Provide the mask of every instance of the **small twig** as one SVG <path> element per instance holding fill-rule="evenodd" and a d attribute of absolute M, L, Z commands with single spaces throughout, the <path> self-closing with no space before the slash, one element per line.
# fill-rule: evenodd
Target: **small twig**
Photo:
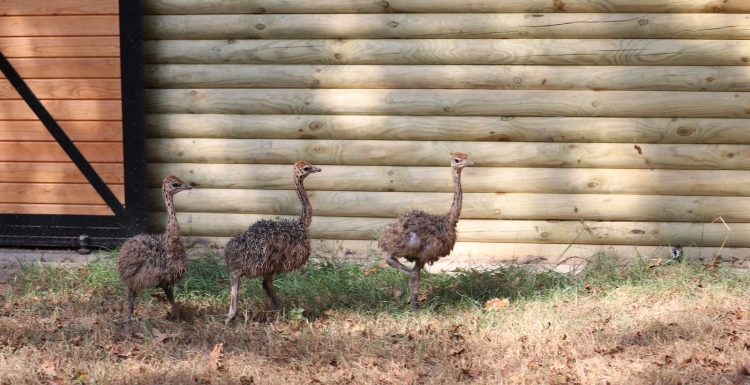
<path fill-rule="evenodd" d="M 713 260 L 710 265 L 711 268 L 716 267 L 716 262 L 720 255 L 721 251 L 723 248 L 730 234 L 731 230 L 721 216 L 717 217 L 719 218 L 714 219 L 711 223 L 712 224 L 718 220 L 720 220 L 724 224 L 728 231 L 727 235 L 724 240 L 720 248 L 717 252 Z"/>

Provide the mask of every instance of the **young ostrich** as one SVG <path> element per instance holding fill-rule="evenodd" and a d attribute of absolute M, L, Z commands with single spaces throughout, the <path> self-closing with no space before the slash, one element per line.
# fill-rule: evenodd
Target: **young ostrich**
<path fill-rule="evenodd" d="M 263 219 L 254 223 L 242 234 L 231 239 L 225 246 L 225 252 L 226 264 L 230 272 L 231 294 L 230 308 L 226 321 L 227 325 L 237 313 L 237 300 L 240 280 L 243 275 L 252 278 L 264 276 L 262 285 L 270 301 L 271 306 L 274 310 L 278 310 L 278 304 L 273 283 L 273 278 L 275 274 L 290 272 L 300 268 L 307 262 L 310 252 L 310 244 L 308 233 L 312 218 L 312 207 L 303 185 L 304 179 L 310 174 L 320 172 L 321 169 L 303 161 L 299 161 L 294 164 L 293 171 L 293 178 L 294 186 L 302 207 L 300 218 L 293 220 L 280 219 L 274 220 Z"/>
<path fill-rule="evenodd" d="M 410 301 L 414 310 L 418 309 L 417 297 L 419 290 L 420 272 L 426 263 L 431 264 L 450 253 L 456 241 L 456 227 L 462 206 L 461 173 L 464 167 L 474 164 L 465 153 L 455 152 L 452 156 L 451 166 L 453 175 L 454 191 L 453 203 L 449 212 L 444 215 L 431 214 L 416 210 L 400 216 L 395 222 L 390 223 L 383 228 L 380 240 L 380 247 L 387 255 L 386 261 L 389 265 L 406 273 L 409 277 L 409 284 L 411 291 Z M 409 269 L 396 259 L 401 257 L 415 264 L 413 269 Z"/>
<path fill-rule="evenodd" d="M 186 253 L 180 238 L 179 226 L 176 216 L 173 201 L 173 196 L 181 191 L 193 189 L 175 176 L 168 176 L 163 180 L 162 193 L 167 208 L 168 218 L 166 231 L 162 234 L 141 234 L 127 240 L 123 244 L 118 255 L 117 268 L 120 278 L 127 291 L 127 311 L 125 329 L 130 329 L 133 302 L 139 290 L 149 287 L 157 287 L 163 289 L 172 307 L 173 313 L 176 309 L 172 287 L 178 281 L 185 275 L 187 262 Z"/>

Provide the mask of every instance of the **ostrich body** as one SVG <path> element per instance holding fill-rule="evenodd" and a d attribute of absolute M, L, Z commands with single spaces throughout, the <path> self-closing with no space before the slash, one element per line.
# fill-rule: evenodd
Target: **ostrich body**
<path fill-rule="evenodd" d="M 161 234 L 141 234 L 127 240 L 123 244 L 119 252 L 116 267 L 120 278 L 127 291 L 127 311 L 125 328 L 130 329 L 133 302 L 139 290 L 150 287 L 162 288 L 174 311 L 176 306 L 172 288 L 185 274 L 187 262 L 186 253 L 180 237 L 179 225 L 176 216 L 172 196 L 181 191 L 193 189 L 175 176 L 169 176 L 164 179 L 162 193 L 165 202 L 168 215 L 167 230 Z"/>
<path fill-rule="evenodd" d="M 400 216 L 397 220 L 386 225 L 382 231 L 380 241 L 380 247 L 387 254 L 386 261 L 389 265 L 406 273 L 409 277 L 409 284 L 411 291 L 410 300 L 414 309 L 418 309 L 417 297 L 419 292 L 420 273 L 425 264 L 431 264 L 450 253 L 456 241 L 456 227 L 460 214 L 462 206 L 461 173 L 462 169 L 473 164 L 466 154 L 458 152 L 452 154 L 451 166 L 453 175 L 454 189 L 454 195 L 452 207 L 446 215 L 436 215 L 416 210 Z M 412 270 L 408 268 L 399 262 L 397 258 L 403 258 L 415 264 Z"/>
<path fill-rule="evenodd" d="M 312 217 L 312 207 L 303 185 L 304 179 L 311 174 L 322 170 L 303 161 L 299 161 L 294 164 L 293 173 L 294 186 L 301 203 L 302 209 L 300 217 L 293 220 L 283 219 L 271 220 L 263 219 L 256 222 L 252 225 L 242 234 L 231 239 L 225 246 L 225 254 L 226 264 L 230 272 L 231 294 L 230 310 L 227 317 L 226 324 L 230 322 L 236 314 L 239 283 L 242 276 L 247 276 L 251 278 L 264 277 L 262 285 L 270 301 L 271 306 L 274 310 L 278 310 L 278 304 L 273 283 L 273 278 L 275 274 L 291 272 L 304 266 L 310 255 L 310 243 L 308 232 Z"/>

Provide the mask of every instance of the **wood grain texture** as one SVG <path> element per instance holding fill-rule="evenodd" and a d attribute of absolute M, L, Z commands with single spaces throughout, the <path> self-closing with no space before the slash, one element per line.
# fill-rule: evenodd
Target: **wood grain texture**
<path fill-rule="evenodd" d="M 50 16 L 3 16 L 0 20 L 0 36 L 6 37 L 49 36 L 119 36 L 119 17 L 116 15 L 89 15 L 83 16 L 79 15 L 73 16 L 62 15 Z"/>
<path fill-rule="evenodd" d="M 143 47 L 144 61 L 148 64 L 360 64 L 384 65 L 388 64 L 451 65 L 600 65 L 655 66 L 749 66 L 750 61 L 745 61 L 750 55 L 750 40 L 686 40 L 664 39 L 434 39 L 274 40 L 226 40 L 155 40 L 145 41 Z"/>
<path fill-rule="evenodd" d="M 79 15 L 102 14 L 118 14 L 119 8 L 117 0 L 67 0 L 63 1 L 55 0 L 4 0 L 0 2 L 0 14 L 5 16 L 22 15 Z"/>
<path fill-rule="evenodd" d="M 229 139 L 149 139 L 146 154 L 148 162 L 165 163 L 242 163 L 291 164 L 302 159 L 317 165 L 410 166 L 444 166 L 448 155 L 456 151 L 466 152 L 478 167 L 559 167 L 576 168 L 683 169 L 750 170 L 750 145 L 658 144 L 646 144 L 638 145 L 610 143 L 559 143 L 503 142 L 395 141 L 271 140 Z"/>
<path fill-rule="evenodd" d="M 50 183 L 73 184 L 84 184 L 89 182 L 75 165 L 71 163 L 9 162 L 0 162 L 0 182 L 9 183 Z M 123 164 L 93 163 L 92 166 L 105 183 L 110 184 L 124 184 Z"/>
<path fill-rule="evenodd" d="M 76 57 L 119 57 L 119 37 L 99 36 L 89 36 L 85 37 L 0 37 L 0 49 L 7 58 L 46 58 L 55 57 L 59 58 Z"/>
<path fill-rule="evenodd" d="M 214 138 L 237 139 L 324 139 L 347 140 L 427 140 L 510 142 L 586 142 L 625 143 L 659 143 L 750 144 L 746 119 L 670 118 L 603 118 L 569 117 L 453 117 L 439 116 L 435 117 L 385 116 L 308 115 L 157 114 L 147 114 L 146 118 L 147 136 L 154 138 Z"/>
<path fill-rule="evenodd" d="M 463 201 L 462 219 L 496 219 L 559 220 L 640 221 L 690 222 L 706 222 L 721 216 L 727 222 L 750 222 L 750 211 L 735 209 L 739 207 L 750 207 L 750 197 L 740 197 L 643 195 L 558 194 L 472 193 L 465 193 Z M 420 210 L 441 215 L 449 211 L 453 195 L 448 193 L 402 192 L 380 192 L 308 191 L 316 215 L 325 216 L 377 217 L 393 218 L 413 210 Z M 296 193 L 288 190 L 203 189 L 191 191 L 174 205 L 176 210 L 193 212 L 277 215 L 299 215 L 301 208 Z M 165 211 L 161 189 L 152 187 L 149 191 L 149 211 Z"/>
<path fill-rule="evenodd" d="M 70 139 L 75 142 L 121 142 L 123 139 L 122 128 L 122 123 L 117 121 L 58 121 L 59 125 Z M 54 139 L 45 126 L 39 120 L 33 121 L 28 120 L 18 121 L 0 120 L 0 141 L 53 141 Z"/>
<path fill-rule="evenodd" d="M 0 203 L 0 213 L 7 214 L 37 214 L 60 215 L 115 215 L 107 205 L 83 205 L 61 204 L 20 204 L 16 203 L 10 204 Z"/>
<path fill-rule="evenodd" d="M 70 159 L 57 142 L 0 142 L 0 162 L 70 162 Z M 79 150 L 89 162 L 102 163 L 123 163 L 123 151 L 121 143 L 74 143 Z"/>
<path fill-rule="evenodd" d="M 120 67 L 119 58 L 10 58 L 9 61 L 16 71 L 25 79 L 33 79 L 42 78 L 49 79 L 72 78 L 120 78 Z M 0 78 L 5 78 L 4 74 L 0 73 Z"/>
<path fill-rule="evenodd" d="M 39 99 L 72 99 L 95 100 L 100 99 L 119 100 L 121 97 L 121 88 L 119 79 L 25 79 L 26 84 Z M 0 100 L 7 99 L 21 100 L 21 97 L 12 85 L 6 80 L 2 79 L 0 82 Z"/>
<path fill-rule="evenodd" d="M 42 100 L 42 103 L 48 111 L 56 120 L 97 121 L 118 121 L 122 120 L 122 109 L 120 100 Z M 0 120 L 37 120 L 37 117 L 26 103 L 22 100 L 0 100 Z"/>
<path fill-rule="evenodd" d="M 311 114 L 352 115 L 469 116 L 552 116 L 645 117 L 750 118 L 750 93 L 728 92 L 708 92 L 704 93 L 669 91 L 552 91 L 530 90 L 421 90 L 279 89 L 226 89 L 158 90 L 152 89 L 145 92 L 146 113 L 237 114 Z"/>
<path fill-rule="evenodd" d="M 351 14 L 256 15 L 241 14 L 211 15 L 173 15 L 143 16 L 144 39 L 165 39 L 188 40 L 213 39 L 416 39 L 422 38 L 497 39 L 603 39 L 745 39 L 750 38 L 750 19 L 741 14 L 720 14 L 578 13 L 562 14 L 487 13 L 395 14 Z"/>
<path fill-rule="evenodd" d="M 398 65 L 362 65 L 358 66 L 330 65 L 200 65 L 182 64 L 162 65 L 152 64 L 145 67 L 145 85 L 149 88 L 325 88 L 368 89 L 475 89 L 542 90 L 694 91 L 750 91 L 750 66 L 716 67 L 684 66 L 635 67 L 621 66 L 498 66 L 484 65 L 448 66 L 432 65 L 420 66 L 416 71 L 414 66 Z"/>
<path fill-rule="evenodd" d="M 474 2 L 464 1 L 406 0 L 371 1 L 367 0 L 342 1 L 338 0 L 324 0 L 312 2 L 301 2 L 293 0 L 148 0 L 144 2 L 144 14 L 193 14 L 264 13 L 402 13 L 450 13 L 469 12 L 473 13 L 556 12 L 610 12 L 614 13 L 629 12 L 713 13 L 750 13 L 750 2 L 743 0 L 724 1 L 720 0 L 657 0 L 646 3 L 638 0 L 570 0 L 565 1 L 533 0 L 513 0 Z"/>
<path fill-rule="evenodd" d="M 525 243 L 576 243 L 602 245 L 658 246 L 666 243 L 715 247 L 720 246 L 729 234 L 726 247 L 750 247 L 750 223 L 730 223 L 731 232 L 722 223 L 654 222 L 600 222 L 568 221 L 500 220 L 465 219 L 458 222 L 458 242 Z M 182 235 L 205 236 L 233 236 L 244 232 L 249 225 L 262 218 L 272 219 L 276 216 L 248 214 L 227 214 L 182 212 L 177 214 Z M 311 238 L 349 240 L 373 240 L 377 229 L 395 218 L 336 217 L 314 216 L 309 233 Z M 153 229 L 164 228 L 166 221 L 166 213 L 150 212 L 148 225 Z"/>
<path fill-rule="evenodd" d="M 664 195 L 739 196 L 750 196 L 750 184 L 737 182 L 750 178 L 750 171 L 728 170 L 660 170 L 638 169 L 528 168 L 470 167 L 463 171 L 462 182 L 464 193 L 603 194 Z M 319 178 L 308 178 L 304 185 L 310 190 L 367 191 L 396 192 L 439 192 L 448 193 L 453 191 L 451 175 L 448 166 L 429 167 L 350 166 L 325 165 Z M 149 163 L 148 175 L 148 187 L 160 188 L 165 175 L 177 175 L 187 183 L 199 188 L 292 190 L 291 177 L 285 178 L 291 171 L 292 165 L 165 163 Z"/>
<path fill-rule="evenodd" d="M 88 204 L 101 205 L 105 203 L 90 184 L 37 184 L 15 183 L 0 183 L 0 203 L 16 204 L 23 203 L 56 204 Z M 125 197 L 123 185 L 110 184 L 108 186 L 120 201 L 124 202 Z"/>

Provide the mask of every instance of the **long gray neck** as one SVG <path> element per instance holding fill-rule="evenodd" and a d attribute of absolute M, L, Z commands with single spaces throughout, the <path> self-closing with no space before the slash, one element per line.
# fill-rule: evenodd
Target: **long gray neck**
<path fill-rule="evenodd" d="M 179 257 L 185 252 L 180 237 L 180 232 L 173 201 L 173 196 L 166 191 L 163 191 L 163 195 L 168 215 L 167 227 L 165 232 L 162 237 L 163 245 L 169 257 Z"/>
<path fill-rule="evenodd" d="M 454 189 L 454 196 L 452 205 L 450 210 L 447 215 L 447 219 L 449 223 L 453 226 L 457 225 L 462 208 L 462 198 L 461 175 L 461 168 L 452 168 Z"/>
<path fill-rule="evenodd" d="M 299 177 L 294 177 L 294 186 L 301 204 L 302 208 L 299 220 L 303 225 L 306 229 L 310 226 L 312 218 L 312 208 L 310 202 L 303 185 L 303 179 Z"/>

